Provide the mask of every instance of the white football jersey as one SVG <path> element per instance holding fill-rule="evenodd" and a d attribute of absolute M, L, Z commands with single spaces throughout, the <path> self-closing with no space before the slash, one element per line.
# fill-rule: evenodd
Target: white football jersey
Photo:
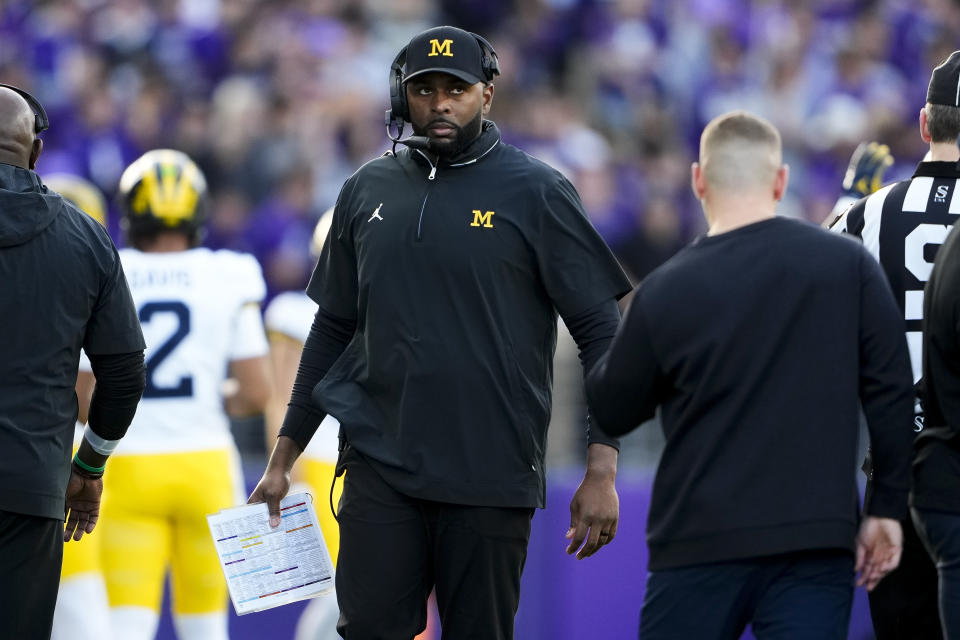
<path fill-rule="evenodd" d="M 259 308 L 267 291 L 260 265 L 252 255 L 196 248 L 184 252 L 146 253 L 131 249 L 120 250 L 120 256 L 138 313 L 146 343 L 146 389 L 129 430 L 118 446 L 116 454 L 168 453 L 234 447 L 223 403 L 222 390 L 231 361 L 263 356 L 269 352 Z"/>
<path fill-rule="evenodd" d="M 276 296 L 267 307 L 265 314 L 265 323 L 268 332 L 282 334 L 302 344 L 305 342 L 319 306 L 303 292 L 285 292 Z M 339 422 L 333 417 L 328 415 L 320 425 L 301 457 L 335 464 L 338 456 L 338 444 Z"/>

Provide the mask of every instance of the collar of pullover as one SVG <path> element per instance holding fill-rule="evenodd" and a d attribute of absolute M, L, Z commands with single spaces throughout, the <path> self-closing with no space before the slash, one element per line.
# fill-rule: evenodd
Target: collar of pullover
<path fill-rule="evenodd" d="M 471 164 L 479 160 L 491 151 L 500 143 L 501 137 L 500 131 L 494 122 L 484 119 L 480 135 L 471 142 L 460 152 L 454 156 L 439 158 L 434 154 L 422 152 L 412 152 L 413 157 L 421 161 L 428 162 L 431 166 L 458 167 Z"/>

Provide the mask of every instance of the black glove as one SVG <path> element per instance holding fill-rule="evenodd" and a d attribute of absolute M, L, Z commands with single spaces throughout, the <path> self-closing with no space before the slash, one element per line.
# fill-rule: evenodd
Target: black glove
<path fill-rule="evenodd" d="M 883 177 L 887 169 L 895 163 L 888 146 L 874 142 L 859 144 L 852 156 L 842 184 L 844 195 L 858 199 L 871 194 L 880 189 L 883 184 Z"/>

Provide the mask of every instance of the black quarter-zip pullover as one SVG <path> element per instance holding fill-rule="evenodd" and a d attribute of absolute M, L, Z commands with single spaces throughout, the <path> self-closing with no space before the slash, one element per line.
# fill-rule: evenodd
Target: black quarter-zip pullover
<path fill-rule="evenodd" d="M 335 208 L 332 227 L 308 290 L 325 315 L 357 323 L 351 341 L 314 390 L 314 403 L 340 420 L 345 437 L 397 490 L 419 498 L 473 505 L 531 507 L 545 505 L 544 457 L 551 402 L 552 360 L 556 344 L 557 314 L 569 319 L 625 294 L 630 286 L 616 260 L 588 220 L 574 188 L 559 172 L 502 141 L 494 123 L 485 121 L 481 135 L 458 157 L 441 160 L 408 148 L 367 163 L 345 183 Z M 594 429 L 589 439 L 594 442 L 617 443 Z"/>

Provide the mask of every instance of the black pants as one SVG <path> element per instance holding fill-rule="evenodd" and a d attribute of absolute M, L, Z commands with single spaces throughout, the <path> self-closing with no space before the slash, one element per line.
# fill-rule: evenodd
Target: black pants
<path fill-rule="evenodd" d="M 54 519 L 0 511 L 0 638 L 40 640 L 50 638 L 54 610 L 58 591 L 63 548 L 63 521 Z"/>
<path fill-rule="evenodd" d="M 749 623 L 757 640 L 846 640 L 853 595 L 854 559 L 850 552 L 825 550 L 803 552 L 654 571 L 649 574 L 641 616 L 639 636 L 641 640 L 734 640 L 740 637 Z"/>
<path fill-rule="evenodd" d="M 912 520 L 909 516 L 901 522 L 903 530 L 903 549 L 899 566 L 882 579 L 868 596 L 872 622 L 877 640 L 942 640 L 938 611 L 938 578 L 936 568 L 916 532 Z"/>
<path fill-rule="evenodd" d="M 912 513 L 919 536 L 935 561 L 939 579 L 939 609 L 943 634 L 949 640 L 960 639 L 960 513 L 913 508 Z"/>
<path fill-rule="evenodd" d="M 410 640 L 426 627 L 426 602 L 431 589 L 435 587 L 443 640 L 508 640 L 513 638 L 514 619 L 519 603 L 520 579 L 526 557 L 533 509 L 473 507 L 414 499 L 391 489 L 358 452 L 350 451 L 345 455 L 346 476 L 339 509 L 340 543 L 335 587 L 341 613 L 337 630 L 347 640 Z"/>

